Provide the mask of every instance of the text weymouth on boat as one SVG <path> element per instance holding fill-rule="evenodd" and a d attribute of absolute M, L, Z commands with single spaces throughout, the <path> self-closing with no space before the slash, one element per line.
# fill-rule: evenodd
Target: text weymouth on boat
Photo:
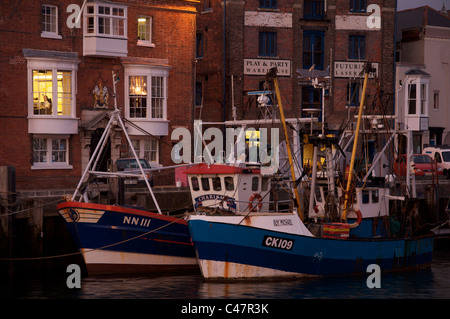
<path fill-rule="evenodd" d="M 57 210 L 64 219 L 72 237 L 83 255 L 88 274 L 144 273 L 161 272 L 199 271 L 186 220 L 182 218 L 163 215 L 153 192 L 147 175 L 152 169 L 144 170 L 129 137 L 116 102 L 116 75 L 113 71 L 114 97 L 114 110 L 97 146 L 94 151 L 74 193 L 67 201 L 58 205 Z M 128 177 L 143 179 L 153 200 L 158 212 L 150 212 L 142 208 L 130 206 L 106 205 L 88 202 L 88 184 L 96 178 L 113 178 L 118 179 Z M 96 171 L 97 164 L 110 135 L 116 127 L 121 129 L 128 143 L 138 167 L 139 172 L 106 172 Z"/>
<path fill-rule="evenodd" d="M 284 127 L 292 181 L 288 184 L 296 201 L 285 210 L 278 209 L 280 205 L 269 186 L 276 184 L 276 174 L 268 175 L 264 167 L 254 163 L 218 164 L 199 164 L 186 170 L 195 211 L 188 218 L 189 227 L 202 275 L 207 279 L 243 279 L 360 274 L 366 273 L 368 265 L 376 264 L 384 271 L 397 271 L 425 267 L 431 265 L 433 246 L 433 237 L 427 233 L 421 235 L 410 232 L 391 232 L 396 222 L 390 214 L 390 203 L 400 198 L 389 194 L 389 183 L 383 178 L 366 178 L 362 181 L 356 179 L 353 171 L 356 155 L 361 121 L 369 75 L 373 71 L 369 63 L 365 66 L 362 97 L 359 109 L 351 159 L 345 186 L 334 177 L 339 176 L 334 170 L 332 147 L 337 141 L 322 134 L 308 137 L 314 144 L 313 164 L 310 185 L 310 209 L 306 213 L 302 211 L 302 199 L 299 186 L 308 182 L 296 180 L 292 157 L 275 68 L 267 74 L 267 81 L 275 91 L 281 121 Z M 327 178 L 324 184 L 317 180 L 317 152 L 319 147 L 325 147 Z"/>

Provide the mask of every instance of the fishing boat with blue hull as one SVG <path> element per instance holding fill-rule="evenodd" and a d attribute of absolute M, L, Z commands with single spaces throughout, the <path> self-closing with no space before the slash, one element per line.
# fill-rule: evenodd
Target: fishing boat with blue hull
<path fill-rule="evenodd" d="M 403 197 L 390 194 L 391 183 L 385 178 L 374 178 L 355 181 L 352 176 L 367 81 L 371 69 L 369 64 L 365 69 L 363 92 L 350 166 L 346 177 L 347 187 L 336 181 L 331 147 L 333 143 L 324 133 L 316 137 L 314 148 L 313 163 L 317 163 L 317 148 L 324 146 L 327 182 L 317 182 L 317 165 L 312 165 L 311 181 L 306 181 L 310 189 L 309 207 L 306 217 L 303 211 L 305 206 L 304 196 L 300 196 L 299 182 L 296 178 L 276 75 L 269 71 L 268 80 L 273 83 L 281 119 L 284 129 L 289 161 L 290 179 L 281 188 L 294 195 L 291 203 L 280 203 L 277 191 L 270 187 L 280 182 L 279 171 L 275 172 L 254 163 L 200 164 L 186 170 L 195 211 L 189 216 L 188 223 L 201 272 L 205 279 L 248 279 L 346 275 L 367 273 L 368 265 L 377 264 L 382 272 L 399 271 L 423 268 L 431 265 L 434 244 L 433 234 L 425 228 L 419 229 L 412 227 L 417 210 L 401 210 L 400 217 L 407 222 L 399 225 L 390 210 Z"/>
<path fill-rule="evenodd" d="M 230 173 L 220 165 L 200 164 L 187 170 L 193 199 L 203 198 L 202 205 L 197 208 L 197 213 L 189 216 L 188 223 L 201 271 L 205 279 L 235 279 L 289 277 L 319 275 L 345 275 L 366 272 L 368 264 L 378 264 L 382 271 L 396 271 L 426 267 L 431 264 L 433 248 L 433 237 L 428 235 L 409 238 L 399 238 L 376 235 L 370 235 L 372 231 L 357 231 L 359 224 L 370 224 L 370 229 L 374 221 L 374 216 L 356 215 L 349 219 L 349 223 L 309 223 L 307 227 L 302 221 L 295 208 L 288 212 L 263 210 L 264 205 L 273 207 L 274 203 L 269 203 L 269 191 L 261 189 L 264 185 L 263 179 L 267 178 L 260 170 L 241 167 L 238 173 L 236 167 L 229 169 Z M 203 191 L 202 187 L 209 184 L 224 185 L 227 179 L 228 191 Z M 357 209 L 365 212 L 369 210 L 364 206 L 374 206 L 374 202 L 365 204 L 361 202 Z M 234 198 L 232 207 L 224 205 L 224 199 Z M 379 205 L 385 207 L 385 202 L 380 200 Z M 201 181 L 197 188 L 197 181 Z"/>
<path fill-rule="evenodd" d="M 142 210 L 134 207 L 106 205 L 68 201 L 58 205 L 57 209 L 66 222 L 71 235 L 83 256 L 89 275 L 102 274 L 171 272 L 198 271 L 198 267 L 187 224 L 185 219 L 167 216 Z"/>

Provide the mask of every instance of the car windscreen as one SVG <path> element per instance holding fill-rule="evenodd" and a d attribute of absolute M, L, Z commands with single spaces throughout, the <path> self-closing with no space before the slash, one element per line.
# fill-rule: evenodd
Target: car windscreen
<path fill-rule="evenodd" d="M 139 167 L 136 160 L 134 159 L 128 159 L 124 160 L 118 160 L 117 163 L 118 170 L 122 170 L 132 168 L 130 169 L 138 168 L 140 168 Z M 139 159 L 140 163 L 143 169 L 147 169 L 150 168 L 146 160 L 142 159 Z"/>
<path fill-rule="evenodd" d="M 418 164 L 427 164 L 432 162 L 431 158 L 429 156 L 425 155 L 423 156 L 414 156 L 414 162 Z"/>

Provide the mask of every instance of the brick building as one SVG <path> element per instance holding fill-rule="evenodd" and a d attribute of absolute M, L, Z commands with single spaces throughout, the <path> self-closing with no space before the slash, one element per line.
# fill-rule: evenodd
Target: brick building
<path fill-rule="evenodd" d="M 306 120 L 313 113 L 320 121 L 313 129 L 320 130 L 322 122 L 322 99 L 325 98 L 325 126 L 329 132 L 340 136 L 348 119 L 353 117 L 361 98 L 363 75 L 360 70 L 365 62 L 370 61 L 376 67 L 380 85 L 378 90 L 375 80 L 371 80 L 366 99 L 366 106 L 373 113 L 375 106 L 377 113 L 393 114 L 394 104 L 395 24 L 396 4 L 395 0 L 295 0 L 283 1 L 269 0 L 225 1 L 203 0 L 200 4 L 197 23 L 196 116 L 204 120 L 264 119 L 264 109 L 258 106 L 255 96 L 249 95 L 249 92 L 262 90 L 265 74 L 271 66 L 277 66 L 284 110 L 288 118 Z M 329 86 L 322 96 L 322 89 L 314 87 L 310 80 L 299 81 L 299 68 L 306 72 L 312 67 L 315 71 L 329 72 Z M 305 134 L 310 132 L 309 123 L 303 122 L 297 125 Z"/>
<path fill-rule="evenodd" d="M 193 93 L 194 80 L 196 1 L 189 0 L 141 1 L 54 0 L 42 1 L 23 0 L 19 1 L 3 1 L 0 17 L 0 73 L 0 95 L 3 111 L 0 117 L 0 166 L 15 166 L 18 191 L 30 191 L 73 190 L 114 107 L 112 72 L 118 76 L 117 91 L 117 104 L 125 118 L 130 135 L 141 156 L 163 165 L 171 165 L 170 152 L 172 145 L 170 134 L 175 127 L 191 127 L 193 112 Z M 118 130 L 104 154 L 103 165 L 113 162 L 120 156 L 127 156 L 129 149 L 123 146 L 122 133 Z M 173 177 L 160 182 L 173 183 Z M 76 19 L 80 11 L 81 15 L 78 26 Z"/>

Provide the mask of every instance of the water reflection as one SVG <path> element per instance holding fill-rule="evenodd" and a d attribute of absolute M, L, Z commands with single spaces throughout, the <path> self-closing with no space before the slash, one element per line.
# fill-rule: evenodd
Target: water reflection
<path fill-rule="evenodd" d="M 66 277 L 60 278 L 16 278 L 8 284 L 4 282 L 0 283 L 0 298 L 51 299 L 200 299 L 296 299 L 323 298 L 343 298 L 347 299 L 358 298 L 376 299 L 419 298 L 431 299 L 440 298 L 450 298 L 450 251 L 436 251 L 432 267 L 427 269 L 402 273 L 381 274 L 381 289 L 369 289 L 366 284 L 367 276 L 351 277 L 309 278 L 281 281 L 216 282 L 204 281 L 200 275 L 156 276 L 121 277 L 92 277 L 82 278 L 81 289 L 68 289 L 66 283 Z"/>

